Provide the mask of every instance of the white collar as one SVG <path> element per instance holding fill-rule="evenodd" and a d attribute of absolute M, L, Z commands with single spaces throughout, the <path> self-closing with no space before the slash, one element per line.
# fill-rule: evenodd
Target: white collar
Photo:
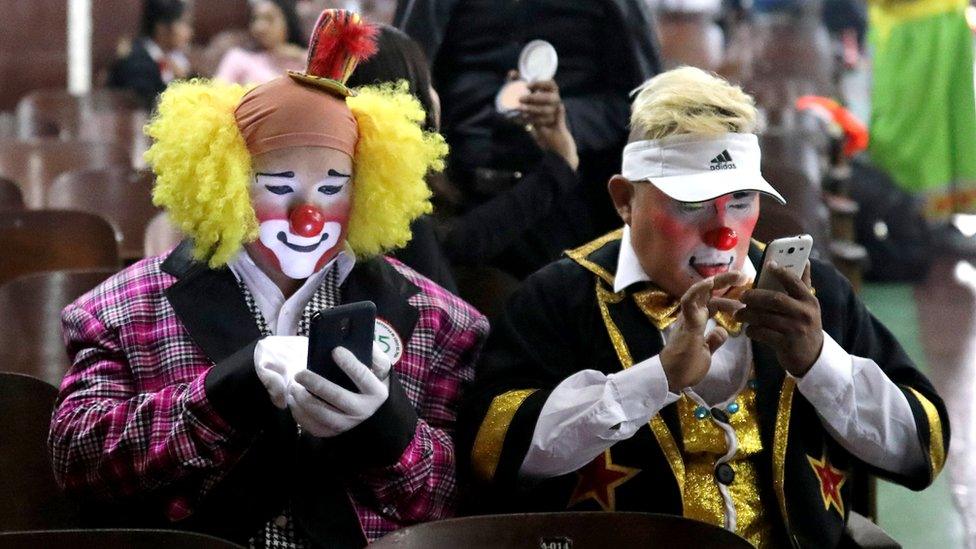
<path fill-rule="evenodd" d="M 146 37 L 143 43 L 145 48 L 151 59 L 157 63 L 166 58 L 171 62 L 179 65 L 184 69 L 189 69 L 189 60 L 183 52 L 178 50 L 173 50 L 166 53 L 153 39 Z"/>
<path fill-rule="evenodd" d="M 154 61 L 159 62 L 165 55 L 165 53 L 159 45 L 155 41 L 150 38 L 146 38 L 144 42 L 144 46 L 146 50 L 149 55 Z"/>
<path fill-rule="evenodd" d="M 348 246 L 340 252 L 323 268 L 309 276 L 298 290 L 286 299 L 278 286 L 256 264 L 244 248 L 227 265 L 238 280 L 243 281 L 253 296 L 258 307 L 274 335 L 296 335 L 301 312 L 321 284 L 326 274 L 333 268 L 338 269 L 337 284 L 341 285 L 354 267 L 356 262 L 355 255 Z"/>
<path fill-rule="evenodd" d="M 613 287 L 614 292 L 619 292 L 631 285 L 638 282 L 651 282 L 650 278 L 641 266 L 631 242 L 629 225 L 624 224 Z M 747 256 L 742 269 L 743 273 L 753 279 L 756 274 L 756 270 Z"/>

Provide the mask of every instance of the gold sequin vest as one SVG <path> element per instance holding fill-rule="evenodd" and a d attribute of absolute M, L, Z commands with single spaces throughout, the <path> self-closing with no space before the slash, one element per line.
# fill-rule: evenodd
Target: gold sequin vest
<path fill-rule="evenodd" d="M 687 395 L 682 395 L 677 404 L 683 442 L 685 467 L 684 516 L 722 527 L 726 527 L 726 505 L 720 490 L 716 464 L 729 450 L 726 432 L 716 424 L 707 408 L 701 407 Z M 728 413 L 728 423 L 733 429 L 738 440 L 738 450 L 728 463 L 735 475 L 726 487 L 736 510 L 735 532 L 757 547 L 771 547 L 773 542 L 772 525 L 765 506 L 761 500 L 756 464 L 756 459 L 763 450 L 755 401 L 755 390 L 748 386 L 735 398 L 735 413 Z"/>

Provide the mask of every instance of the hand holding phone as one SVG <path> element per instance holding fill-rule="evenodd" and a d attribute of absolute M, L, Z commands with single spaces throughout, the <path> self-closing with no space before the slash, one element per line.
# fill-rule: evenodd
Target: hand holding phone
<path fill-rule="evenodd" d="M 735 318 L 748 325 L 745 330 L 746 336 L 773 349 L 781 366 L 794 377 L 804 376 L 820 355 L 824 341 L 819 301 L 809 290 L 809 279 L 803 279 L 813 239 L 808 234 L 774 240 L 765 249 L 761 269 L 756 279 L 755 288 L 744 293 L 741 300 L 746 306 L 735 313 Z M 787 295 L 786 299 L 771 292 L 780 292 Z M 778 264 L 775 270 L 768 266 L 774 261 Z M 789 276 L 782 276 L 783 271 L 789 272 Z"/>

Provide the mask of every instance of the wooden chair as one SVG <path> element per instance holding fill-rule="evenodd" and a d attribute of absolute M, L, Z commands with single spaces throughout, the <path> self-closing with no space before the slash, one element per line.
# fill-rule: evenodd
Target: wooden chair
<path fill-rule="evenodd" d="M 0 284 L 22 275 L 36 272 L 72 269 L 118 269 L 120 264 L 115 233 L 114 229 L 109 222 L 96 215 L 84 212 L 56 210 L 22 210 L 3 212 L 0 216 L 0 278 Z"/>
<path fill-rule="evenodd" d="M 11 110 L 20 98 L 31 90 L 44 87 L 67 85 L 67 3 L 62 0 L 34 0 L 29 2 L 3 2 L 3 29 L 0 33 L 0 73 L 3 83 L 0 87 L 0 110 Z"/>
<path fill-rule="evenodd" d="M 20 209 L 24 207 L 23 197 L 19 186 L 14 181 L 0 176 L 0 210 L 11 209 Z"/>
<path fill-rule="evenodd" d="M 48 190 L 47 207 L 54 209 L 70 209 L 89 212 L 99 215 L 111 222 L 120 236 L 120 254 L 124 260 L 140 259 L 143 255 L 143 237 L 149 222 L 160 210 L 153 205 L 151 196 L 153 177 L 150 172 L 134 170 L 122 167 L 110 168 L 96 168 L 66 172 L 57 177 Z"/>
<path fill-rule="evenodd" d="M 52 411 L 58 391 L 54 386 L 29 376 L 12 373 L 0 373 L 0 447 L 0 489 L 4 495 L 0 500 L 0 531 L 70 528 L 79 526 L 77 508 L 63 495 L 54 478 L 46 443 Z M 0 535 L 0 546 L 9 547 L 4 538 Z M 11 323 L 5 323 L 6 330 Z"/>
<path fill-rule="evenodd" d="M 201 44 L 209 43 L 212 38 L 224 31 L 234 29 L 247 29 L 249 25 L 250 7 L 247 0 L 210 0 L 206 2 L 193 2 L 194 42 Z"/>
<path fill-rule="evenodd" d="M 131 91 L 103 88 L 94 90 L 87 96 L 71 96 L 64 88 L 35 90 L 23 97 L 17 105 L 17 136 L 23 140 L 46 138 L 117 143 L 129 150 L 132 164 L 140 167 L 142 153 L 147 149 L 149 141 L 142 129 L 148 117 L 141 107 L 138 99 Z"/>
<path fill-rule="evenodd" d="M 171 530 L 153 530 L 131 529 L 109 530 L 87 530 L 76 530 L 13 532 L 0 532 L 0 546 L 10 549 L 36 549 L 40 547 L 52 547 L 80 549 L 97 549 L 123 547 L 129 549 L 241 549 L 243 547 L 229 541 L 203 534 Z"/>
<path fill-rule="evenodd" d="M 12 112 L 6 111 L 0 111 L 0 139 L 12 138 L 16 137 L 16 117 Z"/>
<path fill-rule="evenodd" d="M 149 257 L 162 254 L 176 247 L 185 237 L 177 228 L 173 226 L 165 212 L 159 212 L 149 223 L 145 232 L 143 246 L 145 257 Z"/>
<path fill-rule="evenodd" d="M 141 110 L 138 98 L 129 91 L 104 88 L 95 89 L 90 94 L 83 96 L 73 96 L 64 88 L 35 89 L 24 96 L 18 103 L 16 113 L 19 138 L 24 139 L 59 137 L 65 139 L 77 139 L 80 135 L 87 117 L 100 113 L 135 111 Z"/>
<path fill-rule="evenodd" d="M 4 329 L 0 331 L 0 370 L 30 375 L 57 386 L 70 365 L 62 338 L 61 313 L 65 307 L 112 275 L 116 271 L 109 269 L 76 271 L 54 271 L 23 276 L 0 285 L 0 318 L 4 318 Z"/>
<path fill-rule="evenodd" d="M 131 163 L 127 147 L 114 143 L 96 143 L 76 141 L 65 141 L 47 139 L 28 141 L 0 140 L 0 175 L 18 182 L 21 186 L 27 208 L 42 208 L 44 204 L 47 188 L 59 174 L 69 171 L 88 168 L 104 168 L 116 166 L 128 167 Z"/>
<path fill-rule="evenodd" d="M 715 548 L 731 549 L 752 547 L 748 542 L 733 533 L 718 527 L 678 516 L 641 513 L 600 513 L 566 512 L 533 514 L 491 515 L 445 520 L 416 525 L 393 532 L 370 545 L 378 549 L 415 549 L 437 547 L 462 547 L 466 549 L 565 548 L 579 549 L 598 548 L 693 547 L 702 549 Z"/>

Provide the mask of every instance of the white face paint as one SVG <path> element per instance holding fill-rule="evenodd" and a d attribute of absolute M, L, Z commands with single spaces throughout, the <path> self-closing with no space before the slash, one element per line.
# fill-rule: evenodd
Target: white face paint
<path fill-rule="evenodd" d="M 706 245 L 700 245 L 695 248 L 690 257 L 688 267 L 702 278 L 714 276 L 732 270 L 741 268 L 741 265 L 736 265 L 736 255 L 735 251 L 720 251 Z"/>
<path fill-rule="evenodd" d="M 259 236 L 251 251 L 261 256 L 266 269 L 276 269 L 289 278 L 299 280 L 307 278 L 322 268 L 343 249 L 352 201 L 352 160 L 343 153 L 325 148 L 297 147 L 268 152 L 254 158 L 254 177 L 251 189 L 252 202 L 259 225 Z"/>
<path fill-rule="evenodd" d="M 317 270 L 318 262 L 326 252 L 330 251 L 338 244 L 342 229 L 340 223 L 333 221 L 326 222 L 318 235 L 311 237 L 302 237 L 291 232 L 289 221 L 281 219 L 270 219 L 259 224 L 259 241 L 277 257 L 283 274 L 294 279 L 303 279 L 308 277 Z"/>

